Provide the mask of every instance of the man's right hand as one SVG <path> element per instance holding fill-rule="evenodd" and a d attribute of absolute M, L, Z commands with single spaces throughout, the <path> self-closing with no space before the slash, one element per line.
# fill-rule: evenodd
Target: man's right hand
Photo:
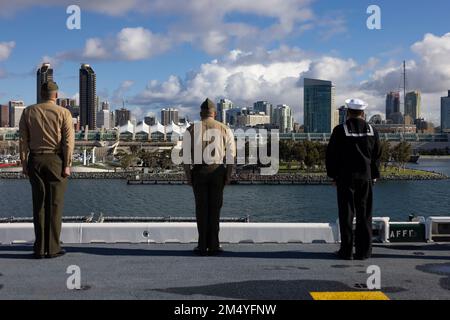
<path fill-rule="evenodd" d="M 62 176 L 65 178 L 69 177 L 71 174 L 71 168 L 69 167 L 65 167 L 63 171 Z"/>

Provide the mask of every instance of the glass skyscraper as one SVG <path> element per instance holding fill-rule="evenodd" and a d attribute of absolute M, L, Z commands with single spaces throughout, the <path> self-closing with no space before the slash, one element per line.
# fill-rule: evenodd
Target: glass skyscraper
<path fill-rule="evenodd" d="M 386 97 L 386 119 L 388 120 L 392 120 L 394 124 L 395 123 L 399 123 L 399 119 L 398 121 L 400 110 L 400 93 L 398 92 L 389 92 Z"/>
<path fill-rule="evenodd" d="M 338 113 L 335 107 L 335 88 L 331 81 L 304 78 L 304 123 L 305 133 L 330 133 L 338 123 Z"/>
<path fill-rule="evenodd" d="M 421 93 L 418 91 L 414 91 L 406 94 L 405 116 L 410 116 L 414 122 L 419 118 L 420 118 L 421 106 Z"/>

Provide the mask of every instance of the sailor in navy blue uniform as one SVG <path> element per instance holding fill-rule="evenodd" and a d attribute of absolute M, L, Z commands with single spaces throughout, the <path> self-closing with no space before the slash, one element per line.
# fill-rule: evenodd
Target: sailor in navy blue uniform
<path fill-rule="evenodd" d="M 347 106 L 347 119 L 345 123 L 334 128 L 327 150 L 326 157 L 327 174 L 333 181 L 337 188 L 337 196 L 339 212 L 339 220 L 341 239 L 341 247 L 337 254 L 339 258 L 349 260 L 353 259 L 364 260 L 371 256 L 372 248 L 372 208 L 373 198 L 372 189 L 373 185 L 380 176 L 380 158 L 381 154 L 379 136 L 376 130 L 365 121 L 364 112 L 368 105 L 364 101 L 357 99 L 350 99 L 345 101 Z M 356 229 L 353 235 L 353 221 L 356 216 Z M 353 256 L 353 245 L 355 241 L 355 253 Z"/>

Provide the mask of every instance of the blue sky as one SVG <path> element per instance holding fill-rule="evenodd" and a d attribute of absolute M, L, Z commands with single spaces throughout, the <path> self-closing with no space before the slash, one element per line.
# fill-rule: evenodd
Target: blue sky
<path fill-rule="evenodd" d="M 300 76 L 327 75 L 328 63 L 337 63 L 329 68 L 349 68 L 350 78 L 343 72 L 334 79 L 340 101 L 346 95 L 359 93 L 374 104 L 374 110 L 383 111 L 383 90 L 388 89 L 378 84 L 389 83 L 395 90 L 395 68 L 405 58 L 411 66 L 411 89 L 420 89 L 424 91 L 425 116 L 437 122 L 438 96 L 445 93 L 444 88 L 450 87 L 446 61 L 435 60 L 446 73 L 439 76 L 440 82 L 435 88 L 420 88 L 420 74 L 427 68 L 428 54 L 449 50 L 447 38 L 442 38 L 449 32 L 448 15 L 450 3 L 445 0 L 416 1 L 306 0 L 264 0 L 257 6 L 255 1 L 170 1 L 115 0 L 117 11 L 101 1 L 65 1 L 43 0 L 41 5 L 30 5 L 28 1 L 0 1 L 2 9 L 0 17 L 0 47 L 13 42 L 8 54 L 0 55 L 0 104 L 12 99 L 23 99 L 28 105 L 35 102 L 35 74 L 38 64 L 48 59 L 54 65 L 55 77 L 64 96 L 74 96 L 78 91 L 78 69 L 81 62 L 90 62 L 97 74 L 97 90 L 100 97 L 111 101 L 114 109 L 123 95 L 138 117 L 157 110 L 163 106 L 176 106 L 189 115 L 194 113 L 202 95 L 217 98 L 225 96 L 244 106 L 259 98 L 270 99 L 274 104 L 288 103 L 293 107 L 300 122 L 302 117 L 301 83 L 294 86 L 295 71 Z M 271 78 L 259 84 L 261 67 L 290 68 L 295 61 L 309 63 L 308 67 L 294 70 L 292 74 Z M 67 30 L 66 25 L 66 6 L 73 3 L 80 4 L 82 30 Z M 368 30 L 366 9 L 371 4 L 379 5 L 382 11 L 382 30 Z M 88 39 L 95 39 L 103 54 L 85 54 Z M 242 70 L 237 66 L 250 64 L 255 72 L 254 77 L 240 74 Z M 123 50 L 118 52 L 120 34 L 125 29 L 129 30 L 124 36 Z M 237 60 L 229 61 L 231 50 L 238 50 L 242 53 Z M 235 85 L 254 94 L 241 94 L 230 89 Z M 421 43 L 439 46 L 434 52 L 428 52 Z M 430 33 L 437 38 L 424 41 L 425 35 Z M 216 65 L 227 69 L 217 74 Z M 410 49 L 417 42 L 421 50 Z M 153 45 L 147 47 L 144 42 L 150 39 Z M 265 91 L 259 91 L 258 86 L 268 86 Z M 215 83 L 214 75 L 224 79 Z M 146 85 L 152 80 L 156 80 L 150 88 Z M 264 50 L 268 55 L 256 55 Z M 241 58 L 251 56 L 251 62 Z M 401 75 L 398 69 L 398 84 Z"/>

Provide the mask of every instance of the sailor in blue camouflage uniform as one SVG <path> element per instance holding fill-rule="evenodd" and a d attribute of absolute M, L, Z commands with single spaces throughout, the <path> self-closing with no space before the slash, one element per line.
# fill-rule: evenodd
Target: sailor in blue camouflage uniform
<path fill-rule="evenodd" d="M 379 136 L 376 130 L 366 121 L 364 112 L 368 105 L 364 101 L 357 99 L 350 99 L 346 101 L 347 107 L 347 120 L 342 124 L 334 128 L 327 150 L 326 157 L 327 174 L 333 181 L 337 188 L 337 195 L 339 214 L 339 222 L 341 238 L 341 246 L 337 254 L 339 258 L 347 260 L 364 260 L 370 258 L 372 251 L 372 212 L 373 196 L 372 189 L 374 184 L 380 177 L 380 162 L 381 152 Z M 356 216 L 356 228 L 353 234 L 353 221 Z M 355 243 L 355 253 L 353 256 L 353 243 Z"/>

